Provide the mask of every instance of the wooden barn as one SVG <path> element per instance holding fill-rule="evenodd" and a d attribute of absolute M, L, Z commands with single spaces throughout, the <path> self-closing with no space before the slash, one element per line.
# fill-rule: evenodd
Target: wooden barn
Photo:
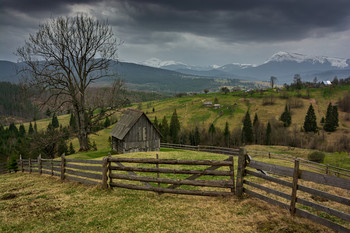
<path fill-rule="evenodd" d="M 123 113 L 123 115 L 112 130 L 110 134 L 112 135 L 112 149 L 119 154 L 136 152 L 149 151 L 159 151 L 160 147 L 160 141 L 161 135 L 157 128 L 156 128 L 145 114 L 145 113 L 140 111 L 129 109 Z"/>

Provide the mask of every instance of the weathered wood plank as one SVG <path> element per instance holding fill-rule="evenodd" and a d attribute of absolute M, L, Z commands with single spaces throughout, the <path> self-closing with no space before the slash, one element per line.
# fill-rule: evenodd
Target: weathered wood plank
<path fill-rule="evenodd" d="M 299 169 L 299 160 L 296 159 L 294 162 L 293 180 L 292 189 L 291 200 L 290 207 L 290 211 L 291 215 L 294 215 L 295 213 L 295 209 L 296 199 L 298 187 Z"/>
<path fill-rule="evenodd" d="M 335 231 L 342 233 L 349 233 L 350 231 L 350 229 L 344 227 L 326 219 L 322 218 L 305 211 L 298 208 L 296 210 L 296 214 L 297 214 L 310 220 L 319 224 L 321 224 Z"/>
<path fill-rule="evenodd" d="M 251 196 L 252 196 L 267 202 L 271 204 L 279 206 L 287 210 L 289 210 L 289 205 L 286 204 L 281 202 L 268 197 L 264 196 L 253 191 L 249 190 L 245 188 L 244 187 L 244 192 Z"/>
<path fill-rule="evenodd" d="M 265 171 L 272 174 L 284 176 L 293 177 L 293 168 L 286 167 L 278 165 L 270 164 L 258 161 L 252 160 L 248 165 L 248 166 L 256 169 Z"/>
<path fill-rule="evenodd" d="M 241 197 L 243 193 L 243 187 L 244 173 L 246 165 L 246 157 L 247 153 L 246 148 L 242 147 L 240 148 L 240 152 L 238 160 L 237 176 L 236 185 L 236 195 L 237 197 Z"/>
<path fill-rule="evenodd" d="M 94 164 L 98 164 L 102 165 L 102 160 L 93 160 L 77 159 L 66 159 L 67 162 L 81 163 Z"/>
<path fill-rule="evenodd" d="M 80 171 L 73 170 L 69 169 L 66 169 L 66 173 L 72 175 L 80 176 L 83 177 L 88 178 L 101 180 L 102 179 L 102 175 L 100 174 L 92 173 L 88 173 Z"/>
<path fill-rule="evenodd" d="M 127 171 L 128 174 L 133 175 L 137 175 L 137 174 L 131 171 Z M 117 165 L 121 167 L 125 167 L 122 163 L 116 162 Z M 145 185 L 151 187 L 152 185 L 146 182 L 141 182 Z M 109 166 L 111 169 L 110 163 Z M 110 173 L 111 175 L 111 171 L 110 169 Z"/>
<path fill-rule="evenodd" d="M 196 174 L 192 175 L 185 179 L 190 180 L 194 180 L 202 176 L 202 174 Z M 221 167 L 222 166 L 211 166 L 205 169 L 204 170 L 212 171 L 217 169 Z M 169 188 L 173 189 L 179 187 L 179 185 L 172 185 L 167 188 Z M 232 157 L 228 157 L 230 158 L 223 160 L 226 161 L 232 161 L 233 159 Z"/>
<path fill-rule="evenodd" d="M 324 206 L 301 198 L 297 198 L 297 203 L 308 206 L 327 213 L 331 215 L 333 215 L 342 219 L 350 222 L 350 215 L 334 209 L 329 207 Z"/>
<path fill-rule="evenodd" d="M 163 173 L 182 174 L 195 174 L 219 176 L 231 176 L 232 172 L 230 171 L 219 171 L 199 170 L 179 169 L 157 168 L 153 168 L 135 167 L 125 167 L 111 166 L 111 170 L 125 171 L 144 172 L 158 172 Z"/>
<path fill-rule="evenodd" d="M 60 174 L 61 173 L 56 173 L 55 171 L 52 175 L 51 171 L 49 171 L 43 170 L 42 173 L 45 174 L 49 175 L 58 176 L 59 178 Z"/>
<path fill-rule="evenodd" d="M 249 170 L 245 170 L 247 174 L 255 176 L 269 181 L 283 185 L 288 187 L 292 187 L 292 183 L 287 181 L 282 180 L 271 176 L 268 176 L 264 174 L 256 172 Z"/>
<path fill-rule="evenodd" d="M 264 191 L 275 195 L 286 199 L 289 200 L 291 200 L 291 196 L 285 193 L 275 190 L 269 188 L 252 182 L 245 180 L 244 179 L 244 183 L 248 185 Z"/>
<path fill-rule="evenodd" d="M 94 171 L 102 172 L 102 166 L 96 166 L 80 165 L 67 163 L 66 166 L 67 168 L 71 168 L 83 170 Z"/>
<path fill-rule="evenodd" d="M 303 170 L 302 172 L 301 170 L 300 179 L 302 179 L 307 181 L 311 181 L 317 183 L 345 189 L 350 190 L 350 180 L 348 179 L 337 177 L 329 175 L 312 172 Z"/>
<path fill-rule="evenodd" d="M 50 170 L 51 171 L 52 170 L 60 172 L 61 170 L 61 168 L 59 167 L 53 167 L 53 168 L 49 166 L 42 166 L 43 169 Z"/>
<path fill-rule="evenodd" d="M 232 162 L 227 161 L 207 160 L 186 160 L 166 159 L 153 159 L 133 158 L 110 158 L 109 160 L 112 162 L 118 162 L 137 163 L 156 164 L 170 164 L 189 165 L 207 165 L 226 166 L 231 166 Z"/>
<path fill-rule="evenodd" d="M 185 185 L 202 186 L 211 187 L 228 188 L 232 188 L 233 186 L 231 182 L 230 181 L 220 180 L 211 181 L 205 180 L 187 180 L 185 179 L 181 180 L 173 179 L 161 178 L 153 177 L 139 176 L 120 174 L 111 174 L 110 178 L 117 179 L 123 179 L 127 180 L 140 181 L 158 183 L 174 184 L 179 185 Z"/>
<path fill-rule="evenodd" d="M 234 195 L 230 192 L 207 191 L 193 190 L 174 189 L 164 188 L 153 187 L 136 185 L 120 183 L 113 182 L 109 185 L 111 185 L 111 187 L 117 187 L 130 189 L 148 191 L 152 191 L 162 193 L 182 194 L 189 195 L 212 196 L 232 196 Z"/>
<path fill-rule="evenodd" d="M 61 167 L 61 164 L 59 163 L 55 163 L 51 164 L 51 162 L 42 162 L 42 165 L 46 165 L 50 166 L 53 165 L 55 167 Z"/>
<path fill-rule="evenodd" d="M 350 199 L 340 196 L 332 194 L 315 189 L 301 185 L 298 185 L 298 189 L 301 191 L 305 192 L 322 197 L 327 199 L 333 201 L 346 205 L 350 206 Z"/>
<path fill-rule="evenodd" d="M 66 175 L 66 179 L 68 180 L 75 181 L 82 183 L 94 185 L 98 185 L 101 183 L 99 182 L 85 179 L 72 176 L 68 175 Z"/>

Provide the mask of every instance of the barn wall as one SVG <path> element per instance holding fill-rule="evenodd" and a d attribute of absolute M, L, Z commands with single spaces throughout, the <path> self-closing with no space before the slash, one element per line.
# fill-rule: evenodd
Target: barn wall
<path fill-rule="evenodd" d="M 143 114 L 137 122 L 136 122 L 124 139 L 124 148 L 125 152 L 151 151 L 158 151 L 160 147 L 160 136 L 159 134 L 154 127 L 147 119 Z"/>

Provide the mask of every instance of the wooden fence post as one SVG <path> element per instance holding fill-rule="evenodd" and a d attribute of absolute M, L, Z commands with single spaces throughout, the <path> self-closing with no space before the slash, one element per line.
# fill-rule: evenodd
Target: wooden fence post
<path fill-rule="evenodd" d="M 157 173 L 157 178 L 159 178 L 160 177 L 159 170 Z M 159 159 L 159 155 L 157 153 L 156 155 L 156 159 L 158 160 Z M 157 169 L 159 169 L 159 163 L 157 163 L 156 166 Z M 160 188 L 160 184 L 158 181 L 158 188 Z M 158 194 L 159 195 L 160 195 L 159 191 Z"/>
<path fill-rule="evenodd" d="M 23 174 L 24 170 L 23 163 L 22 155 L 20 155 L 20 161 L 21 171 Z"/>
<path fill-rule="evenodd" d="M 39 154 L 38 159 L 37 163 L 38 161 L 38 172 L 41 176 L 42 172 L 42 167 L 41 154 Z"/>
<path fill-rule="evenodd" d="M 55 175 L 54 174 L 53 171 L 54 173 L 53 168 L 53 159 L 51 159 L 51 176 Z"/>
<path fill-rule="evenodd" d="M 246 162 L 246 148 L 242 147 L 240 149 L 238 161 L 237 177 L 236 184 L 236 195 L 237 197 L 241 197 L 243 193 L 243 181 L 244 177 Z"/>
<path fill-rule="evenodd" d="M 329 170 L 329 164 L 327 164 L 326 169 L 326 173 L 328 176 Z"/>
<path fill-rule="evenodd" d="M 110 184 L 112 182 L 112 178 L 109 176 L 112 174 L 112 170 L 110 169 L 111 167 L 111 161 L 110 159 L 112 158 L 111 153 L 108 153 L 108 166 L 107 164 L 108 168 L 108 173 L 107 175 L 108 179 L 107 183 Z M 108 184 L 109 188 L 113 189 L 112 188 L 110 185 L 109 186 Z"/>
<path fill-rule="evenodd" d="M 296 198 L 298 186 L 299 170 L 299 160 L 297 159 L 295 159 L 295 163 L 294 167 L 293 176 L 292 193 L 291 198 L 290 210 L 290 214 L 293 215 L 295 214 L 295 210 Z"/>
<path fill-rule="evenodd" d="M 31 163 L 31 159 L 30 157 L 28 161 L 29 169 L 29 173 L 33 172 L 32 171 Z"/>
<path fill-rule="evenodd" d="M 108 179 L 108 175 L 107 177 L 108 169 L 108 157 L 104 157 L 103 160 L 102 176 L 102 187 L 103 189 L 107 189 L 108 187 L 108 183 L 107 185 Z"/>
<path fill-rule="evenodd" d="M 66 163 L 65 154 L 62 154 L 61 159 L 61 177 L 60 175 L 62 181 L 63 180 L 65 179 L 65 165 Z"/>
<path fill-rule="evenodd" d="M 235 183 L 234 168 L 234 157 L 232 156 L 229 157 L 232 158 L 232 165 L 230 165 L 230 168 L 229 166 L 231 173 L 232 171 L 231 177 L 233 188 L 232 186 L 231 191 L 234 195 L 235 193 Z"/>

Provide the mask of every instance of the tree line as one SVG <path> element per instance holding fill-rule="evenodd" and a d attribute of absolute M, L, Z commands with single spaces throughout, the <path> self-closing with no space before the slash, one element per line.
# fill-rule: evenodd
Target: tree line
<path fill-rule="evenodd" d="M 208 128 L 200 128 L 197 126 L 192 129 L 188 129 L 181 126 L 177 113 L 175 108 L 169 123 L 165 115 L 160 122 L 155 116 L 154 125 L 158 128 L 162 135 L 161 142 L 176 143 L 194 145 L 209 145 L 229 147 L 236 147 L 249 144 L 274 145 L 281 145 L 295 147 L 300 147 L 330 151 L 350 151 L 350 138 L 344 135 L 340 136 L 336 145 L 327 141 L 327 132 L 334 132 L 339 125 L 338 112 L 338 107 L 329 102 L 326 115 L 321 120 L 317 120 L 314 109 L 311 103 L 305 115 L 303 126 L 298 129 L 296 125 L 292 125 L 292 114 L 288 105 L 286 104 L 278 120 L 273 118 L 266 122 L 262 122 L 256 112 L 252 120 L 249 109 L 242 120 L 241 126 L 231 129 L 227 121 L 223 130 L 215 126 L 214 123 L 209 124 Z"/>

